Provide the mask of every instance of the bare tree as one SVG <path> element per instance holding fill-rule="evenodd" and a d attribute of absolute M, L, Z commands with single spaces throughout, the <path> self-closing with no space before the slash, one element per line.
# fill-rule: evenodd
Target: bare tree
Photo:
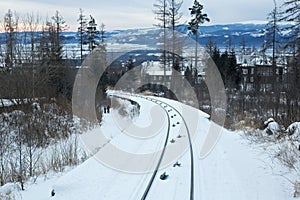
<path fill-rule="evenodd" d="M 274 69 L 276 65 L 276 60 L 277 54 L 276 56 L 277 47 L 279 42 L 276 35 L 280 33 L 280 28 L 278 24 L 278 22 L 280 18 L 278 9 L 277 5 L 276 0 L 272 0 L 274 1 L 274 8 L 271 13 L 268 14 L 268 19 L 269 21 L 267 25 L 267 45 L 272 48 L 272 65 Z"/>
<path fill-rule="evenodd" d="M 6 38 L 6 53 L 5 60 L 6 68 L 8 69 L 12 69 L 13 66 L 15 61 L 15 51 L 16 37 L 15 35 L 18 23 L 18 20 L 11 10 L 9 9 L 4 18 L 4 27 Z"/>
<path fill-rule="evenodd" d="M 38 59 L 37 54 L 37 47 L 38 35 L 40 23 L 40 17 L 37 13 L 36 17 L 32 12 L 31 14 L 27 14 L 27 15 L 24 23 L 28 26 L 27 31 L 29 35 L 30 45 L 30 52 L 28 58 L 29 56 L 29 63 L 31 63 L 32 71 L 32 98 L 35 98 L 36 96 L 36 87 L 37 83 L 36 76 L 36 67 Z"/>
<path fill-rule="evenodd" d="M 183 1 L 176 2 L 178 1 L 174 0 L 168 0 L 169 8 L 170 12 L 168 16 L 169 16 L 170 19 L 167 21 L 170 21 L 170 24 L 172 28 L 172 67 L 177 70 L 179 70 L 179 66 L 177 61 L 176 63 L 176 55 L 181 55 L 182 47 L 181 43 L 180 45 L 179 42 L 179 38 L 177 37 L 176 30 L 176 25 L 178 25 L 182 17 L 182 13 L 180 11 Z"/>
<path fill-rule="evenodd" d="M 283 8 L 284 10 L 279 14 L 283 14 L 282 15 L 279 21 L 292 22 L 290 26 L 288 29 L 292 30 L 294 34 L 293 37 L 290 38 L 290 43 L 291 45 L 296 44 L 297 49 L 299 50 L 300 42 L 300 1 L 298 0 L 285 0 L 284 5 L 283 3 Z"/>
<path fill-rule="evenodd" d="M 164 72 L 164 80 L 165 82 L 166 73 L 167 55 L 167 32 L 168 16 L 169 14 L 167 4 L 167 0 L 157 0 L 155 4 L 154 5 L 154 14 L 156 15 L 156 19 L 160 22 L 159 23 L 155 25 L 160 28 L 162 31 L 162 37 L 161 35 L 163 45 L 162 46 L 162 56 L 161 60 L 163 64 Z"/>
<path fill-rule="evenodd" d="M 215 42 L 212 40 L 212 36 L 211 38 L 210 36 L 206 44 L 206 50 L 211 57 L 213 56 L 214 50 L 216 46 Z"/>
<path fill-rule="evenodd" d="M 78 21 L 79 25 L 78 30 L 78 35 L 80 48 L 80 52 L 81 64 L 83 60 L 83 51 L 84 51 L 83 47 L 86 43 L 87 44 L 86 38 L 87 36 L 86 37 L 87 29 L 87 19 L 83 12 L 84 11 L 80 8 Z"/>
<path fill-rule="evenodd" d="M 289 68 L 287 77 L 288 87 L 286 90 L 287 96 L 287 113 L 291 120 L 300 120 L 296 118 L 299 116 L 299 105 L 298 103 L 300 98 L 300 94 L 298 85 L 300 84 L 300 70 L 299 66 L 300 60 L 300 0 L 286 0 L 283 5 L 283 11 L 281 12 L 282 16 L 281 15 L 280 21 L 288 22 L 292 22 L 289 27 L 284 29 L 290 30 L 292 34 L 288 39 L 288 46 L 286 46 L 290 48 L 292 54 L 290 59 L 288 61 L 288 68 Z"/>

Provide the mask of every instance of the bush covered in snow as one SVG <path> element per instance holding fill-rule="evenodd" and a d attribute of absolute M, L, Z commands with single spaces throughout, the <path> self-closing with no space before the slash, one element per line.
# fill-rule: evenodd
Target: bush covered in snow
<path fill-rule="evenodd" d="M 87 156 L 84 151 L 80 149 L 77 137 L 77 134 L 81 133 L 82 127 L 77 126 L 79 123 L 73 120 L 73 116 L 66 109 L 54 102 L 41 105 L 37 103 L 32 104 L 32 111 L 26 111 L 16 110 L 6 113 L 0 113 L 0 186 L 10 182 L 19 182 L 22 190 L 25 189 L 24 184 L 27 179 L 31 177 L 35 177 L 46 173 L 50 170 L 55 171 L 63 171 L 65 166 L 72 166 L 81 163 Z"/>
<path fill-rule="evenodd" d="M 280 165 L 286 167 L 287 171 L 292 172 L 292 178 L 286 178 L 285 175 L 287 174 L 280 174 L 284 172 L 280 172 L 278 175 L 282 176 L 287 180 L 294 185 L 294 197 L 299 196 L 300 192 L 300 185 L 298 180 L 300 180 L 300 136 L 300 122 L 295 122 L 288 126 L 287 130 L 283 130 L 283 127 L 278 124 L 272 117 L 265 122 L 266 128 L 263 130 L 256 129 L 256 130 L 249 128 L 245 129 L 244 134 L 249 141 L 253 144 L 263 148 L 270 156 L 274 163 L 267 163 L 273 167 L 277 163 Z"/>
<path fill-rule="evenodd" d="M 137 103 L 133 101 L 126 99 L 119 98 L 115 97 L 112 97 L 112 104 L 111 104 L 113 109 L 117 110 L 119 115 L 126 118 L 126 117 L 130 119 L 134 119 L 135 117 L 139 116 L 140 109 L 140 105 Z"/>

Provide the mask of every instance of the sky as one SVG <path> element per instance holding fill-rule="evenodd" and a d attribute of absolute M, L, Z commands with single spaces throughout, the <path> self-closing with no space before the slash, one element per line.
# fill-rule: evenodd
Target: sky
<path fill-rule="evenodd" d="M 44 19 L 49 18 L 54 15 L 56 10 L 58 10 L 64 18 L 69 27 L 69 31 L 74 31 L 78 28 L 77 21 L 79 13 L 79 8 L 83 9 L 85 15 L 92 15 L 98 24 L 104 23 L 107 30 L 129 29 L 136 28 L 143 28 L 152 27 L 157 22 L 153 13 L 155 0 L 73 0 L 0 0 L 0 20 L 2 21 L 5 13 L 10 9 L 17 12 L 20 16 L 24 16 L 28 13 L 38 14 Z M 267 14 L 271 12 L 274 6 L 273 0 L 201 0 L 199 1 L 204 7 L 203 12 L 208 14 L 211 22 L 207 24 L 219 24 L 258 20 L 266 20 Z M 181 9 L 183 16 L 180 23 L 187 23 L 191 17 L 188 8 L 193 5 L 194 0 L 184 0 Z M 277 5 L 281 5 L 285 0 L 277 0 Z"/>

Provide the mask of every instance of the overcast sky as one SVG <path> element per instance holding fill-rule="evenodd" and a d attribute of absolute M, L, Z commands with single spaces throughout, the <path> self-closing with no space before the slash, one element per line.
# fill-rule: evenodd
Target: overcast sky
<path fill-rule="evenodd" d="M 0 6 L 1 20 L 8 9 L 15 11 L 21 15 L 28 13 L 38 13 L 45 18 L 46 16 L 51 17 L 57 9 L 65 19 L 71 30 L 76 30 L 79 8 L 83 8 L 85 15 L 93 15 L 99 25 L 103 22 L 106 26 L 106 30 L 126 29 L 144 27 L 151 27 L 156 23 L 154 14 L 153 13 L 153 5 L 157 0 L 0 0 Z M 208 15 L 211 20 L 210 24 L 219 24 L 245 21 L 260 20 L 266 20 L 267 14 L 274 8 L 273 0 L 200 0 L 199 2 L 204 5 L 203 12 L 208 14 Z M 188 8 L 192 6 L 194 0 L 184 0 L 184 2 L 181 9 L 183 13 L 182 23 L 187 22 L 190 18 Z M 277 0 L 278 5 L 282 4 L 284 0 Z"/>

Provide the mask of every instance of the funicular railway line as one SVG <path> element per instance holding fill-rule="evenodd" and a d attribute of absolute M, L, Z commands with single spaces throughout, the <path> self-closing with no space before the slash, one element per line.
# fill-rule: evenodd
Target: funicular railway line
<path fill-rule="evenodd" d="M 157 164 L 145 189 L 141 198 L 141 200 L 146 200 L 149 193 L 156 177 L 160 167 L 163 159 L 169 142 L 169 138 L 171 129 L 171 119 L 175 116 L 179 116 L 182 120 L 184 126 L 188 137 L 190 156 L 190 187 L 189 194 L 190 200 L 194 200 L 194 159 L 192 142 L 190 132 L 186 122 L 180 111 L 173 106 L 160 100 L 147 96 L 137 95 L 132 95 L 133 97 L 142 98 L 146 100 L 150 101 L 156 104 L 162 108 L 167 116 L 168 121 L 167 130 L 166 136 L 161 154 Z M 116 94 L 112 95 L 118 98 L 124 98 L 123 96 L 115 95 Z M 171 116 L 170 112 L 175 112 L 176 114 Z"/>

